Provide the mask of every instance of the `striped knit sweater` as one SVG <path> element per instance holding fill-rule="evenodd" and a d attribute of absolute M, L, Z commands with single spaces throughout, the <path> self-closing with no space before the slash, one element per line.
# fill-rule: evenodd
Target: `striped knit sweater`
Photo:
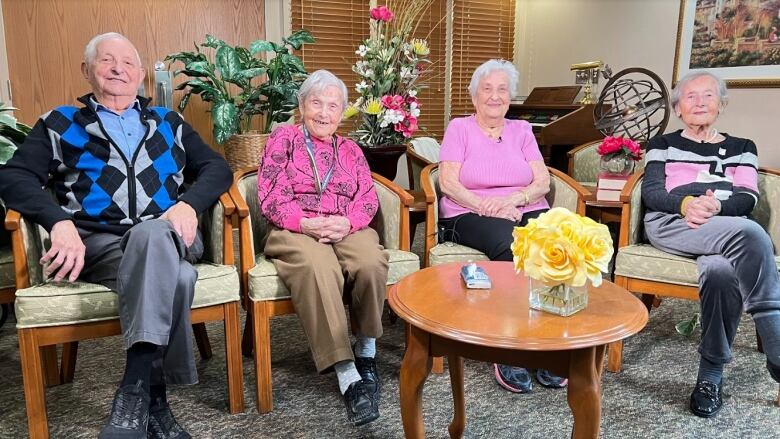
<path fill-rule="evenodd" d="M 658 211 L 670 213 L 680 213 L 681 203 L 686 196 L 697 196 L 705 194 L 709 188 L 721 202 L 721 216 L 748 216 L 757 203 L 759 197 L 757 182 L 757 150 L 755 144 L 750 140 L 730 136 L 724 133 L 725 140 L 718 143 L 699 143 L 681 136 L 682 130 L 678 131 L 651 139 L 648 145 L 646 156 L 645 176 L 642 185 L 642 199 L 648 211 Z"/>

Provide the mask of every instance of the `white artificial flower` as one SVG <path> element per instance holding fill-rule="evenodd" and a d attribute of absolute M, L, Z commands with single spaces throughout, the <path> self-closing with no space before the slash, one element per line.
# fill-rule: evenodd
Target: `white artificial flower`
<path fill-rule="evenodd" d="M 400 77 L 403 79 L 409 77 L 411 74 L 411 69 L 408 67 L 402 67 L 400 73 Z"/>
<path fill-rule="evenodd" d="M 413 101 L 410 105 L 409 114 L 413 117 L 418 118 L 420 115 L 420 110 L 418 107 L 418 103 L 414 102 Z"/>
<path fill-rule="evenodd" d="M 412 89 L 408 91 L 408 95 L 412 97 L 416 97 L 417 93 L 417 91 L 416 89 Z"/>
<path fill-rule="evenodd" d="M 375 72 L 371 69 L 366 69 L 364 73 L 364 76 L 369 77 L 373 77 L 374 73 Z"/>
<path fill-rule="evenodd" d="M 364 81 L 359 82 L 361 83 L 356 84 L 356 86 L 355 88 L 358 93 L 362 93 L 364 90 L 368 88 L 368 84 Z"/>
<path fill-rule="evenodd" d="M 369 49 L 364 45 L 360 45 L 358 49 L 354 52 L 361 57 L 364 57 L 367 53 Z"/>
<path fill-rule="evenodd" d="M 387 109 L 384 114 L 382 121 L 380 124 L 381 127 L 385 127 L 391 124 L 399 123 L 404 120 L 404 115 L 401 111 L 391 109 Z"/>

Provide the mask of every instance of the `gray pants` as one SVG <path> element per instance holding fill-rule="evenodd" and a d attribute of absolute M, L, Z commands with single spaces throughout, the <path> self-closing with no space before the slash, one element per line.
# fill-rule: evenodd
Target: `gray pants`
<path fill-rule="evenodd" d="M 702 356 L 715 363 L 726 363 L 732 360 L 731 349 L 743 308 L 750 314 L 770 310 L 780 310 L 780 280 L 774 258 L 773 245 L 767 233 L 754 221 L 741 217 L 714 217 L 697 229 L 690 228 L 680 215 L 657 212 L 647 212 L 644 219 L 645 232 L 651 244 L 661 250 L 682 256 L 696 258 L 699 274 L 702 334 L 699 351 Z"/>
<path fill-rule="evenodd" d="M 202 240 L 199 235 L 191 247 L 187 247 L 168 221 L 157 219 L 143 222 L 133 227 L 122 236 L 106 233 L 97 233 L 79 229 L 80 234 L 86 248 L 85 267 L 80 277 L 85 281 L 102 284 L 116 292 L 119 297 L 118 305 L 124 343 L 126 349 L 139 342 L 147 342 L 164 347 L 162 369 L 168 384 L 194 384 L 198 381 L 193 354 L 190 314 L 197 274 L 192 264 L 203 252 Z"/>

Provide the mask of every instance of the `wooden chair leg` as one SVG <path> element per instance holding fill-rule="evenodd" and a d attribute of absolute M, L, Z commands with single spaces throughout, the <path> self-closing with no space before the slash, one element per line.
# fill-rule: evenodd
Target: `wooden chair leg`
<path fill-rule="evenodd" d="M 40 355 L 46 386 L 50 387 L 62 384 L 60 380 L 60 373 L 58 365 L 57 349 L 57 345 L 49 345 L 40 347 L 41 353 Z"/>
<path fill-rule="evenodd" d="M 763 347 L 762 340 L 759 333 L 758 332 L 757 328 L 756 330 L 756 334 L 757 348 L 758 352 L 763 353 L 764 353 Z"/>
<path fill-rule="evenodd" d="M 252 318 L 253 322 L 254 356 L 254 361 L 256 381 L 256 406 L 259 413 L 269 413 L 273 408 L 271 368 L 270 347 L 270 318 L 267 306 L 264 302 L 252 302 L 250 310 L 250 315 L 246 318 Z"/>
<path fill-rule="evenodd" d="M 45 439 L 49 438 L 48 429 L 48 424 L 45 401 L 44 383 L 42 357 L 42 351 L 38 345 L 35 334 L 35 329 L 19 329 L 18 335 L 23 382 L 29 433 L 30 439 Z"/>
<path fill-rule="evenodd" d="M 245 321 L 245 325 L 244 330 L 242 337 L 242 353 L 244 357 L 252 358 L 253 349 L 253 327 L 251 318 L 247 317 Z M 245 308 L 248 313 L 251 306 Z"/>
<path fill-rule="evenodd" d="M 70 342 L 63 345 L 61 365 L 60 376 L 62 383 L 70 383 L 73 381 L 77 356 L 78 346 L 78 341 L 74 342 Z"/>
<path fill-rule="evenodd" d="M 432 373 L 437 374 L 443 374 L 444 372 L 444 357 L 434 357 L 432 363 L 432 370 L 431 368 Z"/>
<path fill-rule="evenodd" d="M 240 327 L 239 306 L 238 302 L 231 302 L 224 305 L 224 321 L 226 364 L 227 374 L 228 390 L 229 410 L 231 414 L 239 413 L 244 411 L 243 372 L 241 350 L 240 346 L 241 342 Z"/>
<path fill-rule="evenodd" d="M 623 340 L 622 340 L 608 344 L 608 359 L 607 370 L 614 373 L 620 373 L 622 366 Z"/>
<path fill-rule="evenodd" d="M 193 330 L 193 334 L 199 351 L 202 359 L 205 360 L 211 359 L 213 355 L 205 323 L 197 323 L 192 325 Z"/>
<path fill-rule="evenodd" d="M 654 303 L 656 299 L 656 296 L 652 294 L 642 294 L 641 300 L 646 307 L 649 313 L 651 311 Z"/>

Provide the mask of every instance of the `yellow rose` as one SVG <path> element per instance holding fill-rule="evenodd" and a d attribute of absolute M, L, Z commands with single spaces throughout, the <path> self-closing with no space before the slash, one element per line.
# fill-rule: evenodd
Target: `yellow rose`
<path fill-rule="evenodd" d="M 566 239 L 549 239 L 545 241 L 540 254 L 542 263 L 540 269 L 546 283 L 553 284 L 566 283 L 575 286 L 583 286 L 587 278 L 583 264 L 583 255 L 581 249 Z"/>
<path fill-rule="evenodd" d="M 609 263 L 612 257 L 614 251 L 611 237 L 606 226 L 597 224 L 598 227 L 592 227 L 586 228 L 582 238 L 579 243 L 579 246 L 582 250 L 584 254 L 584 259 L 587 276 L 592 282 L 594 286 L 600 286 L 602 279 L 601 272 L 607 272 Z"/>
<path fill-rule="evenodd" d="M 525 261 L 528 255 L 530 242 L 529 239 L 530 236 L 536 228 L 535 225 L 530 224 L 523 227 L 515 227 L 513 230 L 513 242 L 510 247 L 512 252 L 515 268 L 517 272 L 523 271 Z"/>
<path fill-rule="evenodd" d="M 558 207 L 551 209 L 538 217 L 537 224 L 541 227 L 546 227 L 556 229 L 562 236 L 571 241 L 576 241 L 582 233 L 582 224 L 581 217 L 572 212 L 567 209 Z"/>

